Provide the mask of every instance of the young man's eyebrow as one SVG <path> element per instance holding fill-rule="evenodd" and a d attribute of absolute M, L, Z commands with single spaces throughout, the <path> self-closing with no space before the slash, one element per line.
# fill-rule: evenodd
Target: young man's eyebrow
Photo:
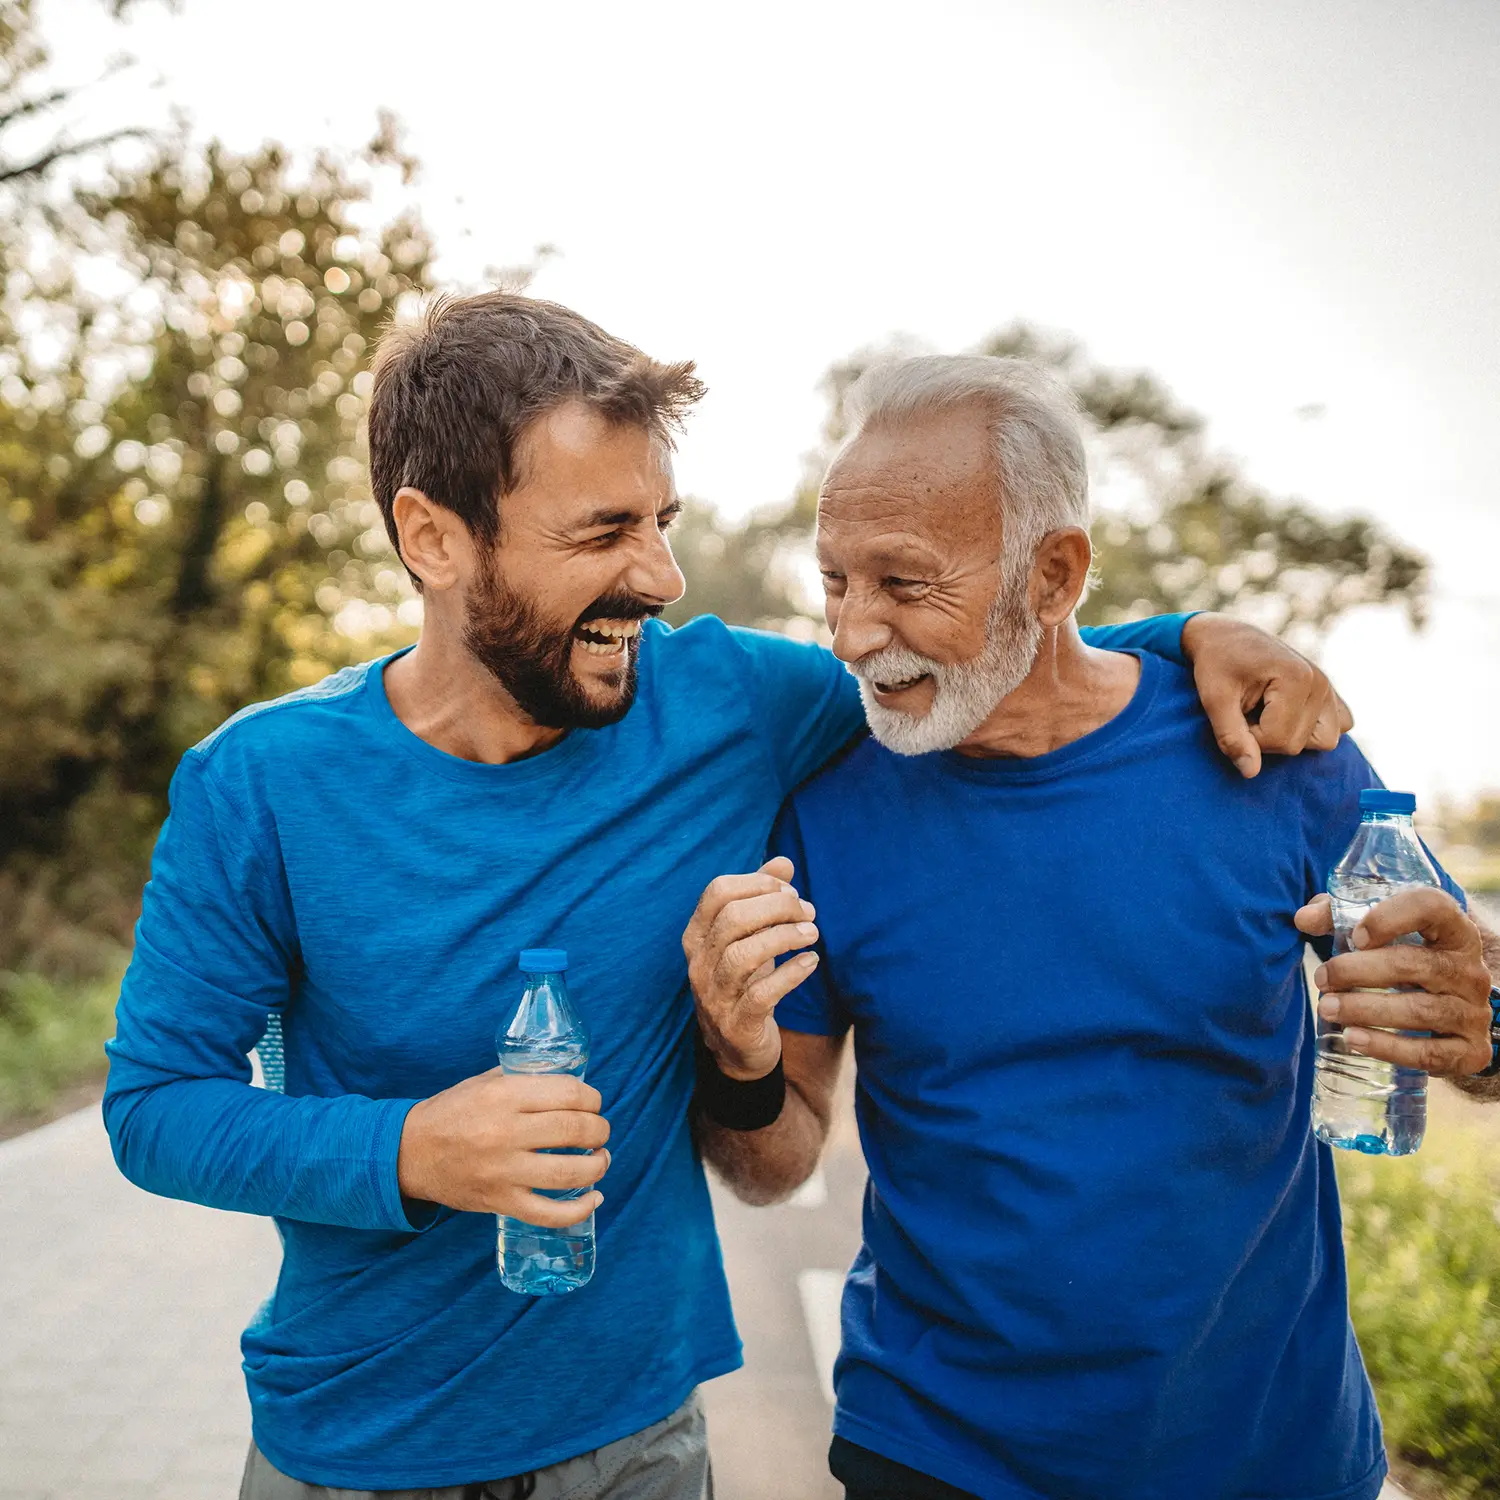
<path fill-rule="evenodd" d="M 629 525 L 645 518 L 637 510 L 601 508 L 575 521 L 570 529 L 581 531 L 602 527 L 615 527 Z M 676 511 L 681 509 L 681 501 L 674 499 L 655 509 L 653 514 L 659 515 L 666 511 Z"/>
<path fill-rule="evenodd" d="M 575 522 L 572 529 L 577 530 L 584 530 L 607 526 L 619 526 L 631 524 L 640 518 L 637 512 L 627 509 L 601 509 L 591 513 Z"/>

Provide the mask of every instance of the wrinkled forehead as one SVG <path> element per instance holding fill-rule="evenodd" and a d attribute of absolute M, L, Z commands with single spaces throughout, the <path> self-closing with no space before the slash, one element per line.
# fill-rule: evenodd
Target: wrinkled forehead
<path fill-rule="evenodd" d="M 993 557 L 998 553 L 1001 519 L 995 467 L 983 411 L 968 406 L 881 422 L 864 429 L 843 448 L 831 464 L 820 489 L 818 512 L 819 545 L 845 550 L 881 539 L 886 547 L 899 535 L 945 555 L 979 551 Z"/>

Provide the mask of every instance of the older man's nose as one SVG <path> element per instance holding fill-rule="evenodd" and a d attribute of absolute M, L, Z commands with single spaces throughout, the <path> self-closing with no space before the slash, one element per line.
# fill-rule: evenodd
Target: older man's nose
<path fill-rule="evenodd" d="M 875 651 L 883 649 L 892 643 L 891 629 L 876 612 L 854 598 L 845 598 L 840 604 L 836 619 L 830 621 L 833 631 L 833 652 L 842 661 L 851 665 Z"/>

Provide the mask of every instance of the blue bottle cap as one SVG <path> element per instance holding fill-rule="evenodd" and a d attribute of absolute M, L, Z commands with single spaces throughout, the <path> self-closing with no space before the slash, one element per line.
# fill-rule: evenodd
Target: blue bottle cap
<path fill-rule="evenodd" d="M 1359 805 L 1361 812 L 1372 812 L 1394 814 L 1414 814 L 1416 803 L 1415 795 L 1411 793 L 1378 789 L 1368 789 L 1360 792 Z"/>
<path fill-rule="evenodd" d="M 520 951 L 519 966 L 523 972 L 535 974 L 558 973 L 566 971 L 568 967 L 568 956 L 565 950 L 550 948 L 540 948 Z"/>

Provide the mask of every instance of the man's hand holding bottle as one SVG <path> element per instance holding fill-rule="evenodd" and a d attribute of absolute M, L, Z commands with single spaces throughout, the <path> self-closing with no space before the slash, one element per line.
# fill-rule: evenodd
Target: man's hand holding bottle
<path fill-rule="evenodd" d="M 399 1149 L 398 1178 L 401 1193 L 410 1199 L 441 1204 L 459 1210 L 504 1215 L 554 1229 L 580 1223 L 603 1202 L 597 1190 L 563 1201 L 542 1196 L 538 1191 L 591 1187 L 610 1166 L 609 1124 L 602 1116 L 599 1091 L 576 1077 L 561 1074 L 513 1075 L 498 1067 L 419 1102 L 408 1112 Z M 590 1154 L 546 1154 L 566 1148 L 587 1150 Z"/>

